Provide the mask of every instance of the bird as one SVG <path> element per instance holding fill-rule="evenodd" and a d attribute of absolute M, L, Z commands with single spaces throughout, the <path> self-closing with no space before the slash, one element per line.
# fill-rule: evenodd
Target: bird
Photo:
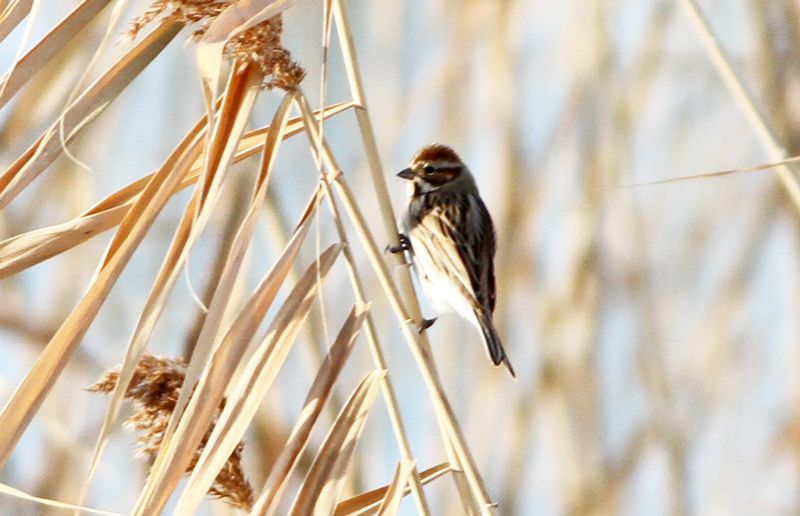
<path fill-rule="evenodd" d="M 409 202 L 401 218 L 402 232 L 399 236 L 399 245 L 387 247 L 387 251 L 394 253 L 407 252 L 426 298 L 438 317 L 422 320 L 420 333 L 430 327 L 442 313 L 454 312 L 474 325 L 479 331 L 494 366 L 505 365 L 512 377 L 516 376 L 493 322 L 496 299 L 494 260 L 496 241 L 494 225 L 470 171 L 459 156 L 451 147 L 439 143 L 427 145 L 418 151 L 407 168 L 398 173 L 398 177 L 408 181 Z"/>

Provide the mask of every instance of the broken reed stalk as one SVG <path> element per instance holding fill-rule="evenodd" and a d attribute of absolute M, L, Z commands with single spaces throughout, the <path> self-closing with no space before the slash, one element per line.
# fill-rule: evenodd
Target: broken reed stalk
<path fill-rule="evenodd" d="M 324 163 L 329 173 L 335 174 L 334 185 L 345 209 L 354 226 L 381 285 L 400 323 L 401 330 L 416 360 L 432 399 L 437 418 L 442 426 L 443 440 L 452 444 L 458 463 L 463 469 L 480 513 L 489 513 L 495 506 L 490 500 L 482 479 L 455 417 L 435 368 L 429 347 L 419 344 L 426 337 L 412 329 L 412 321 L 391 276 L 360 209 L 337 167 L 333 156 L 322 146 Z M 306 129 L 316 142 L 319 137 L 308 100 L 302 95 L 298 95 L 298 105 L 306 120 Z"/>
<path fill-rule="evenodd" d="M 771 161 L 785 161 L 789 156 L 784 147 L 779 143 L 778 139 L 768 120 L 757 106 L 753 96 L 747 88 L 742 79 L 733 68 L 731 61 L 695 0 L 681 0 L 682 4 L 705 46 L 707 52 L 721 79 L 752 126 L 762 144 L 766 149 Z M 775 167 L 783 186 L 796 209 L 800 211 L 800 184 L 798 184 L 796 167 L 788 164 Z"/>

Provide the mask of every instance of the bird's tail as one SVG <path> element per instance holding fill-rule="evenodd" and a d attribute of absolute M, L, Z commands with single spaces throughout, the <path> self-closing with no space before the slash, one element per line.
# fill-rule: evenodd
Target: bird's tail
<path fill-rule="evenodd" d="M 515 372 L 505 352 L 501 341 L 492 321 L 491 316 L 476 311 L 476 315 L 480 326 L 481 331 L 491 359 L 495 366 L 499 366 L 501 363 L 505 365 L 512 377 L 516 378 Z"/>

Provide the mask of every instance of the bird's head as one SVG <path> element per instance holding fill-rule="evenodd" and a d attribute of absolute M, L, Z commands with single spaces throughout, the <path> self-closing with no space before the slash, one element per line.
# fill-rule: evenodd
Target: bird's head
<path fill-rule="evenodd" d="M 413 187 L 413 194 L 417 195 L 435 191 L 472 191 L 476 189 L 473 179 L 468 169 L 454 150 L 447 146 L 440 144 L 431 144 L 421 149 L 413 158 L 409 167 L 399 172 L 397 176 L 409 181 Z"/>

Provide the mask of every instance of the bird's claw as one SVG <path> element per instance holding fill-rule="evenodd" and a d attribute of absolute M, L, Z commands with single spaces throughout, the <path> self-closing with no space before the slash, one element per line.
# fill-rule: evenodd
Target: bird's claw
<path fill-rule="evenodd" d="M 435 323 L 437 319 L 435 316 L 434 318 L 428 319 L 424 318 L 422 319 L 422 323 L 420 324 L 418 329 L 418 333 L 422 333 L 432 326 Z"/>
<path fill-rule="evenodd" d="M 399 253 L 411 250 L 411 246 L 410 241 L 407 236 L 403 234 L 399 234 L 398 238 L 399 244 L 395 246 L 387 245 L 384 251 L 393 254 Z"/>

